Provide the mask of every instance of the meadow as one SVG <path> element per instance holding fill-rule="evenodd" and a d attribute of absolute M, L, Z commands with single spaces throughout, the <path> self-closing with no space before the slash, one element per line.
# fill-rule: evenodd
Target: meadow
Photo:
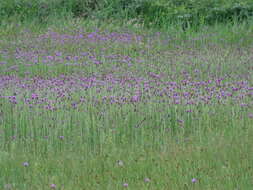
<path fill-rule="evenodd" d="M 212 26 L 203 26 L 197 31 L 189 30 L 185 31 L 173 26 L 167 31 L 147 29 L 139 25 L 127 24 L 123 26 L 106 22 L 76 20 L 62 20 L 41 28 L 35 25 L 10 24 L 1 28 L 0 37 L 0 189 L 30 190 L 34 189 L 89 190 L 137 189 L 186 190 L 251 190 L 253 185 L 253 28 L 253 24 L 219 24 Z"/>

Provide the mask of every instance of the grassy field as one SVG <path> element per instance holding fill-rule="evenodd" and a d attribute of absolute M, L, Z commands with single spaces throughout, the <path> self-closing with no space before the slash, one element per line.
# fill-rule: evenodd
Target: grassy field
<path fill-rule="evenodd" d="M 253 24 L 238 24 L 217 25 L 210 27 L 202 27 L 198 32 L 172 27 L 166 32 L 145 29 L 140 26 L 119 26 L 112 23 L 85 22 L 80 20 L 56 22 L 45 27 L 10 24 L 2 27 L 0 33 L 0 189 L 31 190 L 57 189 L 62 190 L 115 190 L 119 189 L 154 190 L 251 190 L 253 185 Z"/>

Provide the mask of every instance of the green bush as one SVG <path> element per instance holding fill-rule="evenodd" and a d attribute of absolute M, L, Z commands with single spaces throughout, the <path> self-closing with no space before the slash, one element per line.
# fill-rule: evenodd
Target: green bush
<path fill-rule="evenodd" d="M 6 0 L 0 3 L 0 19 L 7 18 L 14 16 L 18 17 L 21 22 L 25 20 L 33 19 L 37 19 L 38 21 L 43 22 L 47 20 L 51 16 L 57 16 L 66 15 L 76 17 L 87 17 L 90 13 L 92 11 L 96 8 L 97 2 L 96 0 L 40 0 L 36 1 L 24 0 Z"/>
<path fill-rule="evenodd" d="M 3 1 L 0 5 L 0 14 L 1 18 L 17 17 L 19 21 L 23 22 L 25 20 L 34 19 L 38 19 L 38 21 L 42 22 L 46 21 L 49 16 L 52 15 L 59 14 L 63 12 L 64 8 L 60 6 L 58 6 L 57 1 L 51 1 L 53 2 L 47 1 L 39 1 L 19 0 L 5 0 L 7 1 Z"/>
<path fill-rule="evenodd" d="M 152 0 L 144 0 L 140 1 L 135 1 L 135 6 L 131 5 L 129 8 L 130 15 L 136 16 L 130 13 L 134 11 L 146 25 L 152 24 L 151 25 L 161 26 L 165 24 L 178 23 L 193 25 L 206 24 L 213 24 L 217 22 L 229 22 L 235 20 L 241 21 L 253 16 L 253 1 L 249 0 L 242 0 L 238 1 L 234 0 L 212 0 L 214 1 L 206 0 Z"/>
<path fill-rule="evenodd" d="M 213 24 L 217 22 L 229 22 L 235 20 L 241 21 L 253 16 L 253 0 L 170 0 L 93 0 L 40 0 L 36 1 L 26 0 L 6 0 L 1 2 L 0 7 L 0 19 L 8 18 L 13 16 L 18 17 L 21 22 L 25 20 L 36 19 L 40 22 L 45 22 L 51 16 L 61 16 L 82 17 L 87 18 L 92 16 L 101 19 L 106 19 L 110 18 L 123 20 L 128 19 L 136 19 L 143 23 L 147 26 L 151 25 L 152 26 L 162 27 L 169 24 L 176 23 L 181 23 L 184 27 L 192 25 L 209 24 Z"/>

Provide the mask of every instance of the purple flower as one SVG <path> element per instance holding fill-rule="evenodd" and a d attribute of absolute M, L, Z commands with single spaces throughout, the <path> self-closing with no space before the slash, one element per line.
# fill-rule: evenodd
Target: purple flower
<path fill-rule="evenodd" d="M 148 178 L 144 178 L 144 182 L 148 183 L 148 182 L 152 181 Z"/>
<path fill-rule="evenodd" d="M 66 60 L 70 61 L 72 58 L 71 56 L 66 56 Z"/>
<path fill-rule="evenodd" d="M 77 104 L 78 103 L 74 102 L 71 104 L 74 109 L 78 108 L 77 107 Z"/>
<path fill-rule="evenodd" d="M 196 183 L 197 181 L 196 177 L 195 179 L 194 177 L 191 181 L 193 182 L 191 183 Z"/>
<path fill-rule="evenodd" d="M 31 98 L 34 99 L 38 99 L 38 95 L 34 93 L 32 93 Z"/>
<path fill-rule="evenodd" d="M 123 186 L 124 187 L 128 188 L 126 187 L 128 187 L 128 183 L 124 183 Z"/>
<path fill-rule="evenodd" d="M 241 103 L 240 106 L 243 107 L 247 107 L 248 105 L 244 103 Z"/>
<path fill-rule="evenodd" d="M 87 52 L 83 52 L 79 54 L 83 56 L 88 56 L 90 54 Z"/>
<path fill-rule="evenodd" d="M 23 166 L 28 167 L 29 165 L 29 163 L 28 162 L 24 162 L 23 165 Z"/>
<path fill-rule="evenodd" d="M 64 136 L 59 136 L 60 139 L 64 139 Z"/>
<path fill-rule="evenodd" d="M 9 96 L 9 101 L 14 104 L 17 104 L 16 96 Z"/>
<path fill-rule="evenodd" d="M 135 96 L 132 96 L 131 100 L 132 102 L 136 102 L 139 101 L 140 97 L 137 95 L 133 95 Z"/>
<path fill-rule="evenodd" d="M 50 55 L 46 57 L 48 58 L 47 59 L 51 61 L 54 60 L 54 57 Z"/>
<path fill-rule="evenodd" d="M 51 184 L 50 186 L 53 190 L 54 188 L 55 190 L 56 186 L 55 184 Z"/>
<path fill-rule="evenodd" d="M 62 56 L 62 52 L 56 52 L 55 55 L 58 56 Z"/>
<path fill-rule="evenodd" d="M 248 117 L 252 119 L 253 117 L 253 113 L 250 113 L 249 112 Z"/>
<path fill-rule="evenodd" d="M 182 120 L 178 119 L 178 121 L 177 119 L 178 123 L 183 124 L 185 122 Z"/>
<path fill-rule="evenodd" d="M 96 61 L 95 59 L 94 64 L 98 65 L 102 64 L 102 62 L 97 60 Z"/>

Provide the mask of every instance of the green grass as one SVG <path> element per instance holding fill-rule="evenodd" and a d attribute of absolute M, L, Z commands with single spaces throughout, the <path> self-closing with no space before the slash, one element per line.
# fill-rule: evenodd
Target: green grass
<path fill-rule="evenodd" d="M 248 190 L 252 188 L 253 161 L 252 138 L 253 133 L 252 102 L 252 96 L 242 92 L 245 98 L 240 101 L 228 99 L 223 102 L 213 99 L 213 104 L 183 105 L 164 102 L 162 97 L 151 97 L 148 102 L 143 102 L 124 104 L 112 104 L 102 101 L 103 96 L 121 95 L 125 93 L 134 94 L 136 88 L 123 89 L 116 85 L 111 92 L 104 88 L 92 88 L 86 91 L 70 88 L 72 98 L 51 103 L 57 110 L 46 110 L 39 105 L 30 108 L 22 100 L 35 93 L 53 100 L 57 97 L 50 91 L 51 87 L 26 89 L 18 88 L 15 80 L 0 90 L 0 130 L 0 189 L 30 190 L 35 189 L 41 190 L 52 189 L 51 184 L 56 184 L 56 189 L 68 190 L 143 189 L 180 190 L 184 189 L 201 190 L 205 189 L 216 190 L 239 189 Z M 212 27 L 204 26 L 198 31 L 190 30 L 184 31 L 174 25 L 159 34 L 157 30 L 143 28 L 139 26 L 129 26 L 97 21 L 67 20 L 59 20 L 51 24 L 37 26 L 29 23 L 20 25 L 10 24 L 3 26 L 0 35 L 0 50 L 8 50 L 9 56 L 0 55 L 0 62 L 8 62 L 0 66 L 0 76 L 19 77 L 17 81 L 29 79 L 26 84 L 34 85 L 33 80 L 57 78 L 62 74 L 73 77 L 81 75 L 85 77 L 95 75 L 100 79 L 110 74 L 117 77 L 131 76 L 148 78 L 148 73 L 152 72 L 164 75 L 161 80 L 180 83 L 185 79 L 182 71 L 187 71 L 190 77 L 197 81 L 224 78 L 222 85 L 240 81 L 248 81 L 249 87 L 253 85 L 252 55 L 253 31 L 252 24 L 236 25 L 226 25 L 218 24 Z M 38 41 L 38 36 L 53 31 L 62 34 L 76 35 L 82 29 L 84 33 L 93 32 L 98 27 L 101 31 L 128 32 L 143 35 L 144 40 L 140 43 L 135 42 L 129 43 L 101 41 L 95 43 L 66 41 L 63 45 L 50 39 Z M 41 50 L 48 56 L 60 51 L 67 55 L 78 55 L 82 52 L 91 52 L 105 64 L 97 66 L 91 63 L 85 58 L 79 62 L 88 62 L 90 66 L 68 66 L 66 59 L 62 62 L 52 61 L 48 65 L 41 62 L 34 64 L 24 59 L 18 59 L 14 56 L 18 48 L 25 52 Z M 104 55 L 118 54 L 136 59 L 131 67 L 116 61 L 109 61 Z M 13 96 L 14 92 L 18 94 L 17 104 L 13 104 L 1 96 Z M 86 100 L 75 109 L 70 105 L 76 101 L 85 96 Z M 145 182 L 144 178 L 149 178 L 151 182 Z M 197 179 L 196 183 L 191 182 L 193 178 Z M 184 93 L 184 87 L 178 93 Z M 11 70 L 13 64 L 17 69 Z M 119 159 L 124 165 L 118 164 Z M 26 161 L 29 166 L 23 166 Z M 123 187 L 126 182 L 129 187 Z M 65 89 L 65 85 L 58 88 Z M 246 107 L 239 104 L 246 103 Z M 200 71 L 197 75 L 196 70 Z"/>
<path fill-rule="evenodd" d="M 14 189 L 48 189 L 51 183 L 57 184 L 57 189 L 121 189 L 124 182 L 129 183 L 129 189 L 214 189 L 234 189 L 238 187 L 244 189 L 250 189 L 252 184 L 251 179 L 252 175 L 252 152 L 251 148 L 252 140 L 252 120 L 245 118 L 245 111 L 231 107 L 220 107 L 208 108 L 204 106 L 189 114 L 185 114 L 184 108 L 174 107 L 167 108 L 166 111 L 158 113 L 151 105 L 138 106 L 139 110 L 135 113 L 131 107 L 116 108 L 112 106 L 105 111 L 108 115 L 100 120 L 97 113 L 102 108 L 87 108 L 87 112 L 73 111 L 63 111 L 41 114 L 35 111 L 31 114 L 28 110 L 24 110 L 20 113 L 20 109 L 12 110 L 5 105 L 3 108 L 5 121 L 2 127 L 1 158 L 1 184 L 12 184 Z M 173 121 L 178 118 L 187 117 L 185 128 L 180 129 Z M 138 128 L 133 128 L 144 117 L 149 118 Z M 117 160 L 122 160 L 125 165 L 121 167 L 117 165 Z M 196 185 L 191 183 L 192 178 L 198 178 Z M 163 114 L 174 113 L 169 119 Z M 29 162 L 29 167 L 23 167 L 23 162 Z M 146 177 L 152 180 L 148 183 L 143 182 Z M 11 137 L 16 135 L 16 139 L 12 141 Z M 65 139 L 58 139 L 62 134 Z M 211 117 L 210 112 L 214 113 Z"/>

